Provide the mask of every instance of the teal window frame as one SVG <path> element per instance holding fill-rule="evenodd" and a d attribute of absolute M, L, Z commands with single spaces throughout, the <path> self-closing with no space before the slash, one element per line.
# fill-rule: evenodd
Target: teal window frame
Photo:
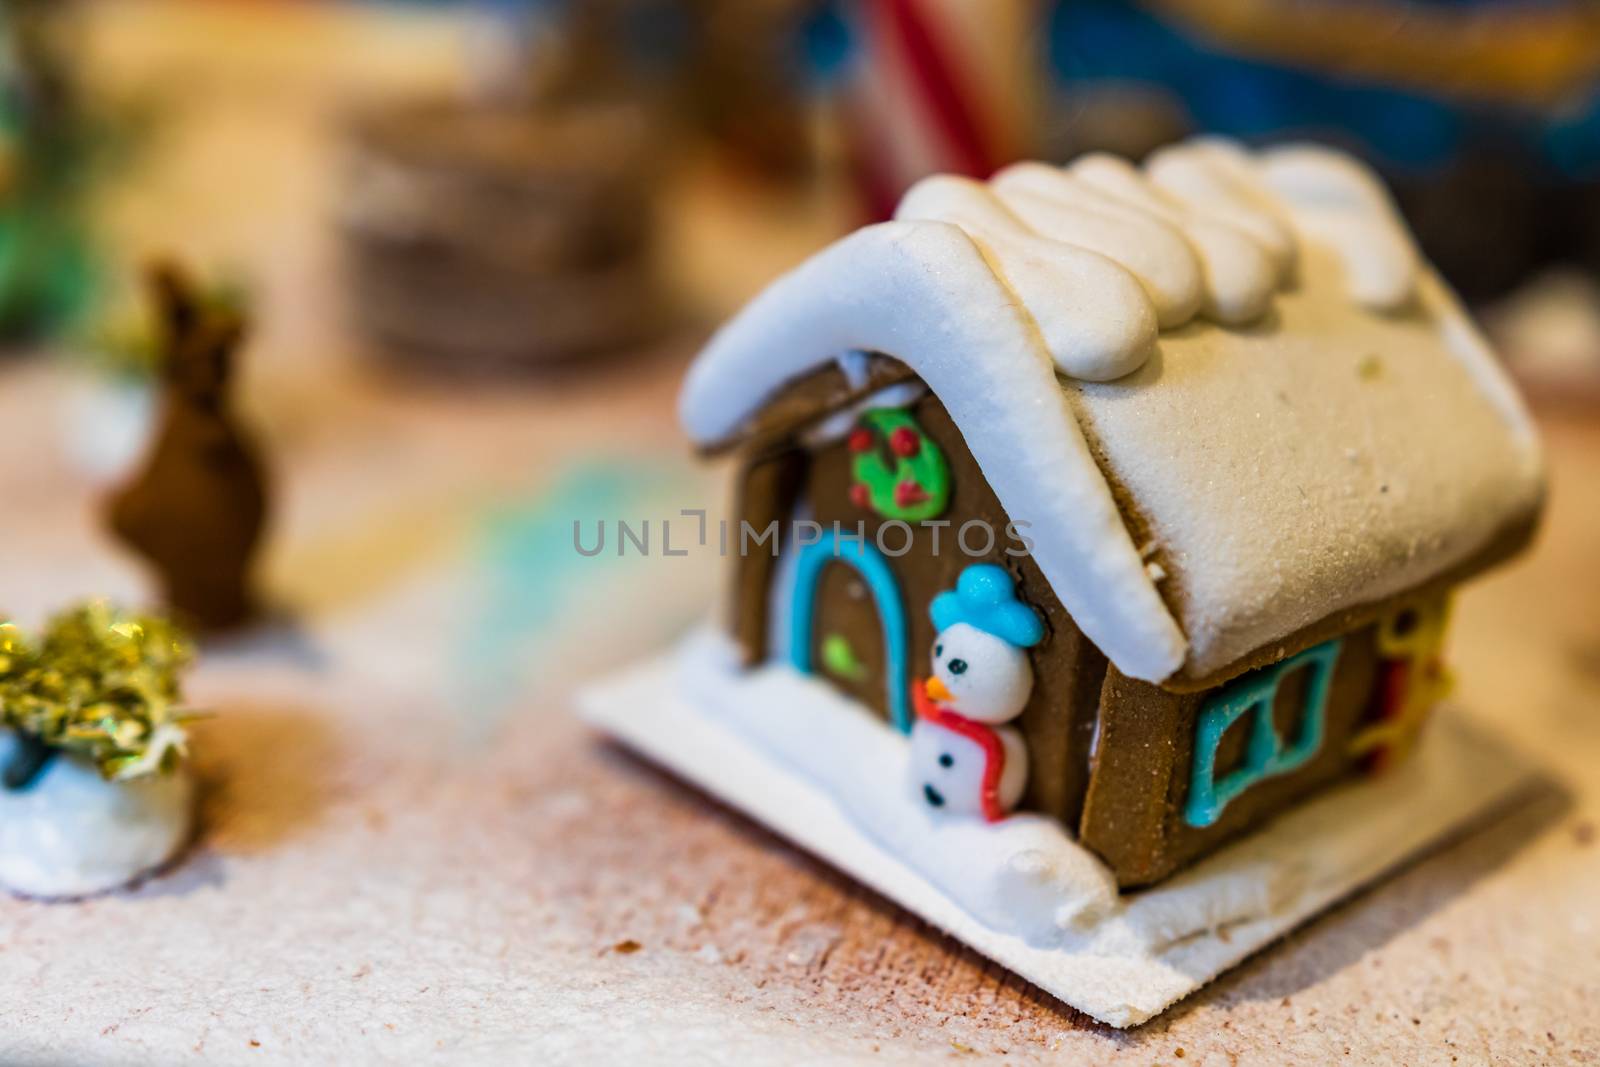
<path fill-rule="evenodd" d="M 1189 792 L 1184 819 L 1195 828 L 1213 826 L 1233 800 L 1259 782 L 1296 770 L 1310 760 L 1322 746 L 1325 732 L 1326 706 L 1343 641 L 1342 637 L 1317 645 L 1268 668 L 1253 671 L 1206 701 L 1198 718 Z M 1273 708 L 1282 680 L 1307 665 L 1312 672 L 1295 739 L 1286 747 L 1273 722 Z M 1248 713 L 1254 715 L 1244 765 L 1217 781 L 1216 762 L 1221 743 L 1228 730 Z"/>

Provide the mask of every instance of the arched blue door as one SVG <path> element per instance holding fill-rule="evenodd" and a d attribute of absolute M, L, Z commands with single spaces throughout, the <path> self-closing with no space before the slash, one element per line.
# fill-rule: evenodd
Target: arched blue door
<path fill-rule="evenodd" d="M 821 574 L 827 563 L 837 560 L 851 565 L 859 573 L 873 596 L 884 635 L 886 700 L 894 726 L 902 732 L 910 733 L 911 719 L 906 683 L 908 664 L 908 637 L 905 609 L 894 573 L 881 551 L 861 538 L 844 538 L 828 530 L 818 542 L 803 546 L 798 555 L 790 604 L 790 659 L 794 668 L 804 673 L 812 673 L 812 646 L 816 597 Z"/>

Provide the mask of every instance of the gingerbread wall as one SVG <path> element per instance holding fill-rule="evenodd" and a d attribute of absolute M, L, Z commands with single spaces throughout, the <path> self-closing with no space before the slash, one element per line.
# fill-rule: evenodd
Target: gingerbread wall
<path fill-rule="evenodd" d="M 912 523 L 908 538 L 896 529 L 883 533 L 889 549 L 905 553 L 890 558 L 909 628 L 909 661 L 894 683 L 906 689 L 929 672 L 929 653 L 935 633 L 927 608 L 935 594 L 954 587 L 961 570 L 974 563 L 993 562 L 1005 567 L 1018 583 L 1017 592 L 1046 622 L 1047 637 L 1029 652 L 1036 681 L 1031 700 L 1017 723 L 1029 746 L 1031 773 L 1022 806 L 1077 824 L 1087 783 L 1088 752 L 1106 661 L 1099 651 L 1082 636 L 1031 559 L 1007 555 L 1006 516 L 937 397 L 927 395 L 908 408 L 925 435 L 944 452 L 950 471 L 950 503 L 941 518 L 951 524 L 937 530 Z M 851 500 L 851 452 L 845 439 L 809 450 L 796 446 L 772 448 L 748 462 L 740 481 L 739 516 L 759 529 L 776 517 L 786 523 L 802 500 L 816 522 L 828 528 L 835 520 L 851 535 L 860 521 L 869 540 L 875 540 L 885 518 Z M 887 717 L 888 711 L 880 628 L 871 596 L 847 563 L 827 565 L 818 592 L 812 654 L 815 672 Z M 730 627 L 751 663 L 766 659 L 770 586 L 779 572 L 765 547 L 737 559 Z M 960 525 L 976 518 L 996 531 L 993 549 L 980 555 L 963 552 L 958 541 Z M 842 673 L 829 667 L 839 659 L 821 646 L 831 638 L 844 640 L 865 672 Z M 973 528 L 966 541 L 971 548 L 981 548 L 985 539 Z"/>
<path fill-rule="evenodd" d="M 1370 628 L 1343 639 L 1326 708 L 1324 739 L 1309 762 L 1291 773 L 1265 779 L 1229 803 L 1216 823 L 1205 828 L 1188 825 L 1186 814 L 1200 710 L 1217 693 L 1177 694 L 1128 678 L 1113 669 L 1106 676 L 1102 698 L 1103 725 L 1080 829 L 1080 839 L 1111 865 L 1123 887 L 1155 882 L 1334 780 L 1358 768 L 1359 761 L 1347 753 L 1349 742 L 1366 718 L 1376 676 L 1376 653 Z M 1303 723 L 1304 678 L 1289 679 L 1272 705 L 1274 725 L 1281 737 L 1292 737 Z M 1242 764 L 1252 723 L 1245 717 L 1227 731 L 1218 755 L 1219 774 L 1232 771 Z"/>

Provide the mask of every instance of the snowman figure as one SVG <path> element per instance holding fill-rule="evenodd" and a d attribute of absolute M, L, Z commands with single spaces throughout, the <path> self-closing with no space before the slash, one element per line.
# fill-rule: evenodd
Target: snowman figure
<path fill-rule="evenodd" d="M 980 815 L 988 822 L 1000 821 L 1019 801 L 1027 781 L 1027 751 L 1019 731 L 1004 724 L 1020 715 L 1032 691 L 1033 675 L 1026 649 L 1042 640 L 1045 628 L 1035 612 L 1015 596 L 1013 580 L 1002 567 L 992 564 L 975 564 L 962 571 L 955 590 L 942 592 L 933 600 L 930 611 L 938 632 L 932 651 L 933 675 L 912 689 L 918 717 L 911 734 L 912 787 L 918 800 L 941 814 Z"/>

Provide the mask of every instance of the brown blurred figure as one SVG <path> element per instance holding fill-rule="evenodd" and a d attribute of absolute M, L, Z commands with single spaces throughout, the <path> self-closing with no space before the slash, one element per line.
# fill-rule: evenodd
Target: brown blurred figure
<path fill-rule="evenodd" d="M 157 573 L 167 605 L 183 621 L 204 633 L 238 628 L 256 617 L 258 605 L 251 588 L 250 573 L 267 512 L 265 475 L 255 446 L 236 420 L 229 397 L 233 355 L 245 332 L 244 318 L 238 310 L 205 298 L 190 278 L 173 263 L 152 267 L 148 283 L 158 308 L 161 333 L 163 404 L 159 429 L 141 469 L 110 498 L 109 523 L 117 535 L 150 562 Z"/>

